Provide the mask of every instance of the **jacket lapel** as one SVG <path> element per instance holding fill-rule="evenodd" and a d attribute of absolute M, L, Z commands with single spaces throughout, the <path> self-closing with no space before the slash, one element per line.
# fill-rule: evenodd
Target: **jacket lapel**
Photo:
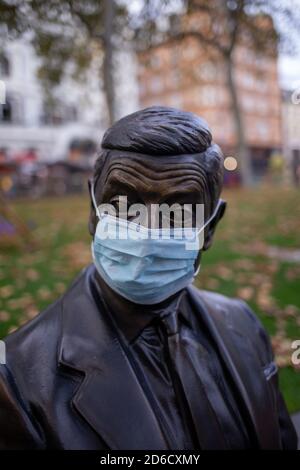
<path fill-rule="evenodd" d="M 241 400 L 243 411 L 242 415 L 246 417 L 250 431 L 260 447 L 265 449 L 280 448 L 278 429 L 275 413 L 270 413 L 272 410 L 272 397 L 260 363 L 256 352 L 252 347 L 248 338 L 239 334 L 228 325 L 224 319 L 225 311 L 223 315 L 217 312 L 216 306 L 207 301 L 193 288 L 189 288 L 189 292 L 194 303 L 198 311 L 202 314 L 202 318 L 212 336 L 221 357 L 232 379 Z"/>
<path fill-rule="evenodd" d="M 84 378 L 73 399 L 74 407 L 111 449 L 166 449 L 170 447 L 159 426 L 148 399 L 124 350 L 121 346 L 117 333 L 110 323 L 94 282 L 92 265 L 80 277 L 64 297 L 63 308 L 63 328 L 59 353 L 59 362 L 65 366 L 83 374 Z M 280 447 L 279 443 L 275 413 L 270 413 L 272 398 L 255 350 L 251 351 L 250 342 L 245 346 L 245 337 L 238 336 L 235 331 L 226 325 L 224 319 L 208 301 L 201 297 L 196 289 L 188 288 L 190 297 L 208 329 L 237 389 L 250 430 L 257 439 L 259 447 L 268 449 Z"/>
<path fill-rule="evenodd" d="M 84 374 L 84 379 L 72 400 L 75 408 L 111 449 L 165 449 L 169 447 L 162 433 L 154 413 L 126 354 L 121 346 L 117 333 L 110 324 L 100 298 L 95 297 L 95 286 L 90 274 L 92 268 L 88 268 L 82 277 L 73 288 L 69 291 L 64 300 L 63 315 L 63 331 L 59 356 L 60 363 Z"/>

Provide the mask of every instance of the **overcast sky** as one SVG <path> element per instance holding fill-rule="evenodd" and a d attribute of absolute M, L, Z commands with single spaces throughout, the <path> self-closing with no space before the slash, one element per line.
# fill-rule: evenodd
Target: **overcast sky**
<path fill-rule="evenodd" d="M 288 89 L 295 89 L 300 87 L 300 54 L 296 57 L 292 57 L 281 55 L 279 58 L 279 65 L 278 63 L 279 70 L 280 82 L 282 87 Z"/>
<path fill-rule="evenodd" d="M 280 18 L 277 27 L 286 38 L 290 39 L 290 43 L 295 51 L 295 56 L 289 56 L 282 53 L 279 56 L 279 60 L 278 65 L 280 81 L 282 87 L 288 89 L 295 89 L 300 87 L 300 31 L 290 26 L 288 21 L 286 25 Z M 300 17 L 300 0 L 284 0 L 282 3 L 291 8 L 291 10 L 295 12 L 295 17 L 297 23 Z M 276 23 L 276 17 L 274 17 L 275 25 Z"/>

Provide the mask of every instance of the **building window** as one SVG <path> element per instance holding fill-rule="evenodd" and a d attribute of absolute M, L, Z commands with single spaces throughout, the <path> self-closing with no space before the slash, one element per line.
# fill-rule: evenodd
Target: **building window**
<path fill-rule="evenodd" d="M 167 104 L 172 107 L 179 108 L 182 106 L 182 99 L 180 94 L 174 93 L 169 96 L 168 102 Z"/>
<path fill-rule="evenodd" d="M 192 44 L 191 44 L 187 46 L 189 47 L 183 49 L 182 53 L 185 60 L 191 60 L 195 59 L 198 55 L 199 54 L 199 50 L 196 45 Z"/>
<path fill-rule="evenodd" d="M 176 68 L 180 62 L 181 57 L 180 50 L 180 49 L 177 45 L 170 50 L 170 63 L 171 67 L 175 67 Z"/>
<path fill-rule="evenodd" d="M 257 123 L 256 121 L 256 130 L 260 138 L 265 139 L 267 139 L 269 136 L 269 127 L 266 123 L 262 121 L 258 121 Z"/>
<path fill-rule="evenodd" d="M 65 103 L 59 100 L 57 100 L 50 103 L 48 102 L 44 102 L 42 114 L 40 117 L 40 122 L 45 125 L 60 125 L 64 123 L 75 122 L 78 120 L 78 111 L 75 105 Z"/>
<path fill-rule="evenodd" d="M 163 82 L 161 78 L 159 77 L 155 77 L 151 80 L 150 84 L 150 88 L 153 93 L 158 93 L 162 91 L 163 87 Z"/>
<path fill-rule="evenodd" d="M 0 106 L 0 122 L 9 123 L 10 123 L 13 121 L 13 117 L 12 104 L 8 97 L 5 104 Z"/>
<path fill-rule="evenodd" d="M 74 105 L 67 105 L 65 111 L 65 120 L 68 122 L 75 122 L 78 120 L 78 116 L 77 109 Z"/>
<path fill-rule="evenodd" d="M 215 87 L 209 85 L 202 87 L 199 91 L 199 96 L 198 100 L 200 105 L 207 106 L 214 106 L 218 104 L 219 104 L 218 95 L 218 89 Z"/>
<path fill-rule="evenodd" d="M 2 54 L 0 54 L 0 78 L 3 77 L 8 77 L 10 74 L 10 63 L 6 55 Z"/>
<path fill-rule="evenodd" d="M 196 72 L 199 79 L 205 81 L 215 81 L 217 77 L 217 69 L 215 65 L 211 62 L 209 61 L 199 65 Z"/>
<path fill-rule="evenodd" d="M 17 95 L 7 95 L 5 104 L 0 106 L 0 123 L 5 123 L 18 124 L 22 123 L 23 119 L 23 109 L 22 102 L 21 98 Z"/>
<path fill-rule="evenodd" d="M 161 64 L 161 60 L 159 56 L 159 55 L 156 54 L 152 56 L 150 60 L 151 67 L 155 68 L 155 69 L 159 68 Z"/>
<path fill-rule="evenodd" d="M 147 94 L 147 87 L 145 83 L 140 81 L 139 86 L 139 88 L 140 96 L 143 97 Z"/>
<path fill-rule="evenodd" d="M 168 77 L 169 85 L 174 88 L 178 88 L 180 86 L 181 80 L 182 78 L 181 73 L 179 69 L 175 69 Z"/>

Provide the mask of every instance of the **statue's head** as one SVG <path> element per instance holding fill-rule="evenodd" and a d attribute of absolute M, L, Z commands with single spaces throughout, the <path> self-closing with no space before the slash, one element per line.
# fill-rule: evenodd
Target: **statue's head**
<path fill-rule="evenodd" d="M 101 151 L 95 165 L 93 180 L 97 204 L 109 203 L 115 207 L 118 215 L 119 196 L 127 196 L 128 206 L 140 202 L 150 209 L 151 204 L 200 204 L 204 204 L 206 221 L 214 210 L 219 199 L 223 180 L 223 156 L 219 147 L 212 142 L 212 136 L 208 126 L 205 121 L 194 114 L 167 107 L 154 106 L 129 115 L 121 119 L 105 132 L 103 139 Z M 220 204 L 216 215 L 211 223 L 206 227 L 204 241 L 203 250 L 207 249 L 211 244 L 214 231 L 217 223 L 224 213 L 225 204 Z M 92 203 L 89 224 L 89 230 L 93 237 L 98 220 Z M 131 217 L 131 221 L 135 221 L 135 217 Z M 148 220 L 143 221 L 147 224 Z"/>

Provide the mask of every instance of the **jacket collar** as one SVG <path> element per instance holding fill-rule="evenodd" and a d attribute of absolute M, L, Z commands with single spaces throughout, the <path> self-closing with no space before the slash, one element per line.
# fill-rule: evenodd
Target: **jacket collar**
<path fill-rule="evenodd" d="M 90 425 L 101 437 L 110 449 L 168 449 L 168 444 L 161 430 L 145 393 L 140 384 L 143 380 L 138 380 L 136 375 L 121 344 L 117 332 L 111 324 L 97 291 L 94 278 L 94 267 L 90 265 L 77 280 L 66 294 L 63 300 L 63 328 L 59 351 L 59 362 L 65 366 L 82 373 L 84 378 L 73 399 L 73 404 L 75 408 Z"/>
<path fill-rule="evenodd" d="M 157 322 L 160 317 L 179 309 L 185 294 L 185 288 L 165 301 L 150 308 L 145 309 L 142 305 L 128 313 L 120 310 L 112 312 L 113 319 L 117 326 L 124 335 L 128 342 L 134 341 L 150 323 Z"/>
<path fill-rule="evenodd" d="M 262 366 L 259 360 L 257 352 L 252 345 L 248 338 L 241 332 L 236 331 L 226 322 L 226 316 L 230 312 L 224 307 L 222 312 L 218 311 L 217 305 L 205 299 L 205 295 L 199 295 L 199 291 L 192 286 L 187 289 L 191 300 L 199 312 L 201 312 L 202 319 L 211 335 L 221 358 L 234 383 L 240 401 L 242 414 L 247 420 L 250 433 L 257 442 L 258 447 L 265 449 L 276 449 L 280 448 L 280 441 L 276 413 L 271 413 L 273 398 L 269 387 L 263 373 Z M 242 313 L 239 309 L 236 313 L 239 317 Z M 233 305 L 229 308 L 238 308 Z"/>
<path fill-rule="evenodd" d="M 83 273 L 64 296 L 63 303 L 63 329 L 59 349 L 59 362 L 65 366 L 83 374 L 84 378 L 73 399 L 74 407 L 101 437 L 111 449 L 165 449 L 173 446 L 163 434 L 150 404 L 151 400 L 141 385 L 143 380 L 138 371 L 134 371 L 127 355 L 126 348 L 121 346 L 122 340 L 113 326 L 99 295 L 94 278 L 94 268 L 92 264 Z M 255 350 L 249 348 L 250 342 L 241 353 L 246 336 L 238 337 L 226 323 L 213 304 L 209 302 L 193 287 L 186 289 L 189 300 L 206 326 L 234 384 L 241 403 L 242 413 L 248 421 L 250 430 L 261 448 L 279 448 L 276 418 L 275 413 L 270 413 L 272 398 Z"/>

